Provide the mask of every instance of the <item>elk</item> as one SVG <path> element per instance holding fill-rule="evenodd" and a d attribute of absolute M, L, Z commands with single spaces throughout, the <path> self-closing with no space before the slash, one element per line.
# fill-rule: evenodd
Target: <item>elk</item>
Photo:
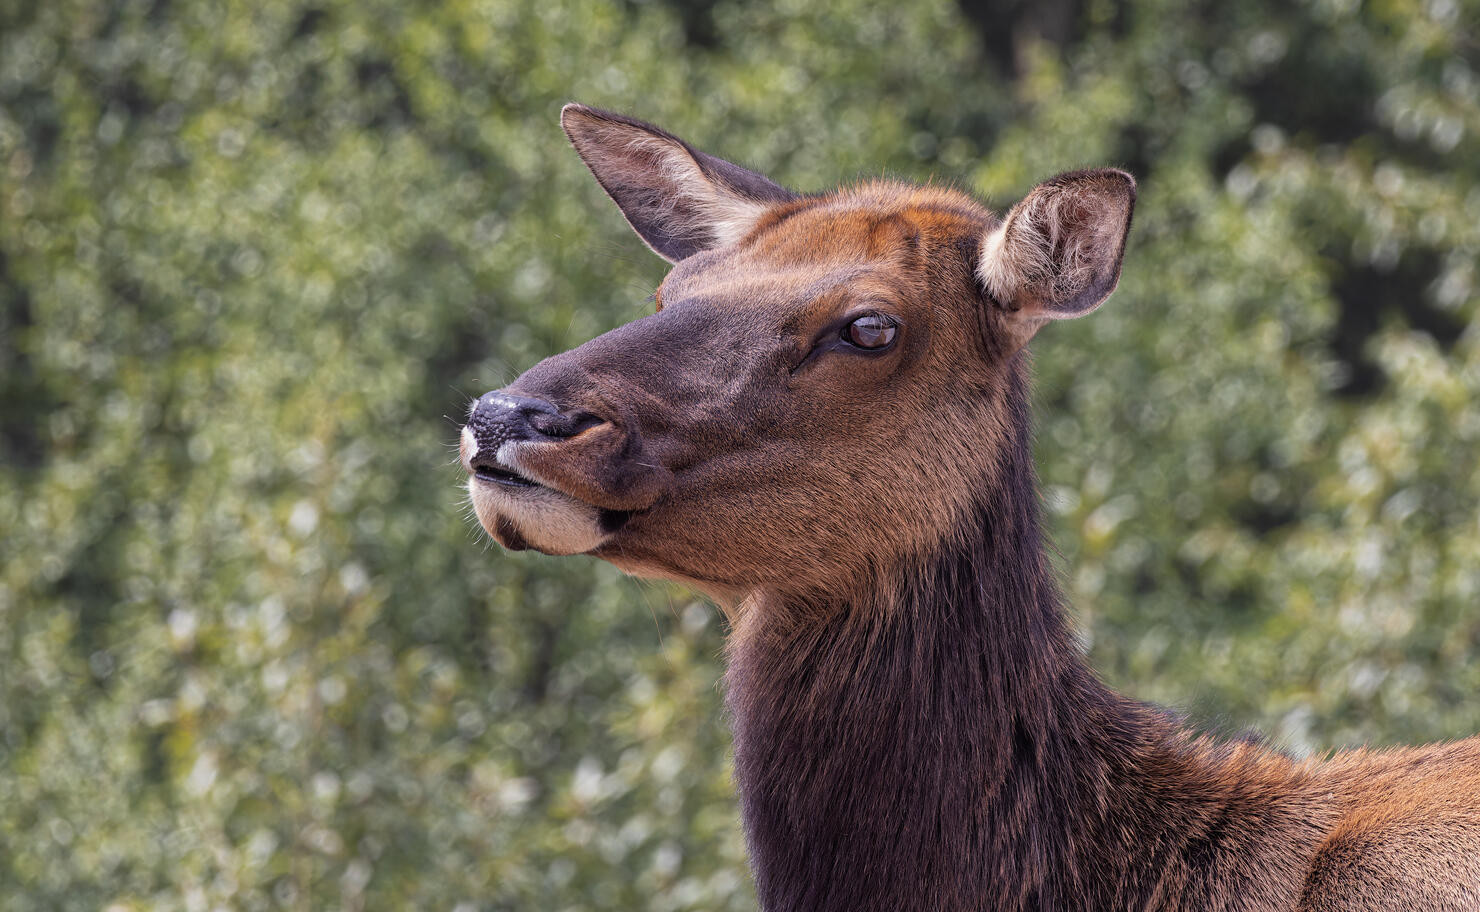
<path fill-rule="evenodd" d="M 1001 218 L 955 189 L 882 181 L 802 196 L 635 119 L 569 104 L 561 122 L 576 151 L 638 235 L 673 266 L 656 293 L 657 311 L 541 363 L 472 404 L 459 447 L 479 523 L 506 548 L 598 556 L 633 574 L 679 580 L 712 598 L 728 616 L 726 698 L 735 738 L 735 776 L 757 893 L 767 912 L 891 910 L 1480 910 L 1480 739 L 1415 748 L 1345 751 L 1323 761 L 1295 759 L 1251 739 L 1217 740 L 1103 685 L 1077 649 L 1045 547 L 1031 450 L 1027 343 L 1042 326 L 1095 310 L 1118 284 L 1137 185 L 1114 168 L 1065 173 L 1040 184 Z"/>

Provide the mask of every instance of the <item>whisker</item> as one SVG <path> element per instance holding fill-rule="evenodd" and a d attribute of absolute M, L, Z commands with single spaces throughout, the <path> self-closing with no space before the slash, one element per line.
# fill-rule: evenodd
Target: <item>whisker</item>
<path fill-rule="evenodd" d="M 648 596 L 649 594 L 645 587 L 641 590 L 644 602 L 649 609 L 659 641 L 660 648 L 660 652 L 664 650 L 665 646 L 660 624 L 650 598 Z"/>

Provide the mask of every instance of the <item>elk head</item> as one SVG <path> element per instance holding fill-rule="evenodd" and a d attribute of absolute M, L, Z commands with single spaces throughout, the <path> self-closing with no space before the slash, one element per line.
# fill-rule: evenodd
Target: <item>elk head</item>
<path fill-rule="evenodd" d="M 658 311 L 540 363 L 511 384 L 475 400 L 460 441 L 472 502 L 482 526 L 507 548 L 599 556 L 630 572 L 685 581 L 726 603 L 755 590 L 807 595 L 848 588 L 933 547 L 993 477 L 1022 361 L 1017 355 L 1041 324 L 1093 311 L 1116 287 L 1134 199 L 1134 179 L 1116 169 L 1073 172 L 1046 181 L 1000 220 L 966 195 L 947 189 L 881 182 L 801 197 L 757 174 L 715 158 L 648 124 L 573 104 L 562 111 L 562 125 L 579 154 L 642 240 L 674 265 L 657 292 Z"/>

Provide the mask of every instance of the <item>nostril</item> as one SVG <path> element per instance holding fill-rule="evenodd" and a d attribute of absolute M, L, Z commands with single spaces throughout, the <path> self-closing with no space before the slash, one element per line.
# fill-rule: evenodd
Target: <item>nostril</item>
<path fill-rule="evenodd" d="M 567 438 L 576 436 L 584 431 L 605 423 L 604 420 L 590 413 L 577 411 L 569 414 L 550 414 L 536 413 L 529 416 L 529 423 L 536 431 L 546 436 L 558 438 Z"/>

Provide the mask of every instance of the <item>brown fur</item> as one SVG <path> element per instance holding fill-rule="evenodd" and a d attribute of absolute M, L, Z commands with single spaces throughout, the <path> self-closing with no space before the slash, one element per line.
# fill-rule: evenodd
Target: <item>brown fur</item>
<path fill-rule="evenodd" d="M 760 899 L 765 909 L 1206 909 L 1253 910 L 1480 909 L 1480 740 L 1299 762 L 1251 741 L 1217 742 L 1104 687 L 1075 649 L 1041 538 L 1026 402 L 1027 341 L 1046 322 L 1093 311 L 1116 287 L 1134 200 L 1134 180 L 1118 170 L 1074 172 L 1043 183 L 1002 220 L 955 190 L 880 181 L 804 198 L 636 120 L 570 105 L 562 121 L 582 157 L 642 238 L 676 264 L 658 291 L 659 312 L 553 358 L 476 403 L 462 442 L 474 505 L 486 529 L 507 546 L 594 554 L 635 573 L 680 579 L 712 595 L 732 617 L 727 694 L 736 734 L 736 772 Z M 847 322 L 868 313 L 898 325 L 893 344 L 869 352 L 847 344 Z"/>

